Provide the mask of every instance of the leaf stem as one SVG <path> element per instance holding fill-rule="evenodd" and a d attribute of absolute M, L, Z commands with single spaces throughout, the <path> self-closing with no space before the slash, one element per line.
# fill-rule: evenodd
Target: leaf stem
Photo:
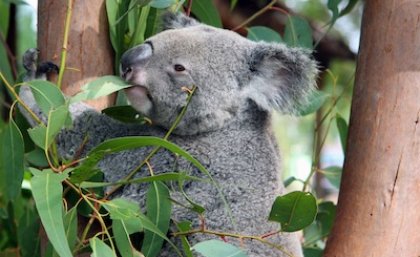
<path fill-rule="evenodd" d="M 199 228 L 201 229 L 196 229 L 188 231 L 182 232 L 178 232 L 172 233 L 172 236 L 176 237 L 177 236 L 186 236 L 199 233 L 218 236 L 223 238 L 226 237 L 238 238 L 240 240 L 246 239 L 255 240 L 274 248 L 278 250 L 279 250 L 285 254 L 290 257 L 294 257 L 292 254 L 285 250 L 283 246 L 275 244 L 265 239 L 266 238 L 268 237 L 267 234 L 260 236 L 245 235 L 233 233 L 229 233 L 210 230 L 208 230 L 204 228 Z M 270 233 L 269 236 L 274 235 L 279 233 L 279 231 L 274 233 Z"/>
<path fill-rule="evenodd" d="M 41 124 L 42 122 L 38 116 L 29 108 L 19 96 L 14 89 L 15 88 L 11 86 L 5 78 L 3 74 L 0 71 L 0 77 L 10 92 L 24 109 L 28 112 L 37 123 Z"/>
<path fill-rule="evenodd" d="M 273 0 L 263 8 L 254 14 L 239 25 L 232 29 L 234 31 L 236 31 L 244 27 L 251 22 L 261 15 L 263 14 L 271 8 L 277 1 L 278 0 Z"/>
<path fill-rule="evenodd" d="M 60 87 L 60 90 L 62 86 L 62 82 L 65 69 L 67 52 L 68 37 L 69 33 L 71 20 L 73 5 L 73 0 L 68 0 L 67 5 L 67 11 L 66 15 L 65 26 L 63 42 L 61 56 L 60 68 L 58 76 L 57 85 L 59 89 Z"/>

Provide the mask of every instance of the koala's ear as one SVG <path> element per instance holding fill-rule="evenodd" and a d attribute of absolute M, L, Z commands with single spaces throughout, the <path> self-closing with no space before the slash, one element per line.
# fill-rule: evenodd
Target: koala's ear
<path fill-rule="evenodd" d="M 162 15 L 162 30 L 175 29 L 177 29 L 187 27 L 200 25 L 200 23 L 194 19 L 187 16 L 180 12 L 175 13 L 173 12 L 167 12 Z"/>
<path fill-rule="evenodd" d="M 273 108 L 284 113 L 294 113 L 298 107 L 307 104 L 308 97 L 316 88 L 317 67 L 316 63 L 311 57 L 310 51 L 298 48 L 290 48 L 281 44 L 257 43 L 249 56 L 250 82 L 246 90 L 246 95 L 263 109 L 269 111 Z"/>

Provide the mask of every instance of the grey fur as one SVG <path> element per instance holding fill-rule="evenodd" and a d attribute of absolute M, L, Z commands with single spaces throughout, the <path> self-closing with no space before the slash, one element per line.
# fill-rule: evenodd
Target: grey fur
<path fill-rule="evenodd" d="M 130 135 L 146 135 L 163 136 L 185 104 L 186 95 L 182 88 L 197 86 L 197 90 L 183 119 L 170 139 L 198 159 L 209 171 L 220 186 L 229 203 L 236 225 L 233 225 L 214 186 L 205 183 L 189 182 L 185 185 L 185 192 L 206 208 L 206 224 L 209 229 L 251 235 L 259 235 L 276 231 L 279 225 L 266 221 L 274 198 L 284 193 L 280 170 L 280 160 L 276 143 L 271 131 L 270 114 L 273 109 L 289 113 L 305 101 L 315 85 L 316 65 L 307 51 L 278 44 L 249 41 L 233 32 L 204 25 L 183 15 L 167 14 L 163 26 L 166 30 L 148 39 L 146 45 L 141 45 L 128 51 L 122 58 L 121 70 L 124 77 L 134 87 L 126 91 L 133 106 L 150 117 L 153 122 L 153 126 L 138 126 L 122 124 L 93 111 L 86 111 L 75 119 L 73 129 L 61 132 L 58 138 L 61 156 L 69 158 L 78 150 L 86 135 L 89 139 L 85 152 L 108 138 Z M 124 177 L 145 158 L 150 149 L 143 148 L 111 155 L 101 161 L 100 166 L 108 181 L 115 181 Z M 151 161 L 154 171 L 160 173 L 176 170 L 185 171 L 193 175 L 202 176 L 191 164 L 162 149 Z M 297 257 L 302 256 L 300 244 L 296 234 L 285 233 L 270 239 L 275 243 L 282 245 L 286 251 Z M 279 251 L 257 242 L 244 240 L 244 244 L 250 257 L 289 256 Z M 144 206 L 146 187 L 142 185 L 130 185 L 125 187 L 120 196 L 132 199 Z M 198 226 L 197 214 L 175 205 L 172 216 L 175 221 L 191 220 Z M 195 242 L 212 237 L 197 234 L 189 238 Z M 185 202 L 175 186 L 172 198 Z M 160 256 L 175 256 L 167 246 Z M 175 71 L 175 64 L 184 66 L 186 71 Z M 147 176 L 148 172 L 144 168 L 137 176 Z M 229 238 L 229 242 L 239 245 L 237 240 Z"/>

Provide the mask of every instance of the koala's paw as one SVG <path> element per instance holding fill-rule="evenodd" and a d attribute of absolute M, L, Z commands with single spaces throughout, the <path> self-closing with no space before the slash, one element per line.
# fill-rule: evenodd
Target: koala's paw
<path fill-rule="evenodd" d="M 41 79 L 46 80 L 48 75 L 52 73 L 57 73 L 59 72 L 59 68 L 57 65 L 50 61 L 44 62 L 39 63 L 38 59 L 40 50 L 35 48 L 30 48 L 23 54 L 22 61 L 23 65 L 27 72 L 27 73 L 24 80 L 28 81 L 36 79 Z"/>

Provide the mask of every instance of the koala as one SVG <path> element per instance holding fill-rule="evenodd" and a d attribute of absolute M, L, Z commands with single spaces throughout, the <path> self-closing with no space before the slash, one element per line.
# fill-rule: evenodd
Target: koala
<path fill-rule="evenodd" d="M 279 225 L 268 221 L 268 216 L 275 198 L 285 192 L 281 179 L 279 151 L 271 128 L 270 118 L 273 111 L 293 113 L 299 105 L 305 104 L 316 84 L 317 66 L 307 50 L 288 47 L 282 44 L 251 41 L 231 31 L 208 26 L 182 14 L 166 13 L 162 19 L 163 30 L 143 43 L 125 52 L 121 59 L 121 76 L 131 87 L 124 89 L 131 105 L 139 112 L 150 118 L 152 124 L 132 125 L 121 123 L 88 108 L 74 116 L 74 126 L 70 129 L 63 130 L 58 137 L 59 152 L 65 159 L 74 156 L 83 143 L 85 152 L 107 139 L 131 135 L 149 135 L 163 137 L 173 123 L 186 102 L 185 88 L 197 87 L 184 116 L 168 139 L 187 151 L 205 166 L 219 186 L 227 201 L 233 217 L 232 221 L 218 192 L 214 185 L 197 181 L 189 181 L 184 184 L 184 192 L 205 208 L 205 224 L 208 229 L 246 235 L 261 235 L 279 230 Z M 229 242 L 243 247 L 250 257 L 285 256 L 303 257 L 299 237 L 294 233 L 280 233 L 268 238 L 274 243 L 283 246 L 283 252 L 258 242 L 247 240 L 241 242 L 228 238 Z M 107 181 L 116 181 L 123 178 L 139 164 L 150 151 L 149 147 L 107 155 L 99 164 Z M 203 176 L 194 166 L 166 150 L 161 150 L 151 158 L 150 163 L 156 173 L 170 172 L 176 170 L 183 171 L 194 176 Z M 134 200 L 144 207 L 147 188 L 143 185 L 134 184 L 125 186 L 118 196 Z M 172 215 L 174 221 L 192 220 L 195 227 L 199 225 L 197 214 L 188 209 L 174 205 Z M 212 238 L 199 233 L 189 236 L 189 240 L 193 243 Z M 176 256 L 169 246 L 163 249 L 159 256 Z M 182 193 L 174 189 L 170 196 L 176 200 L 183 201 Z M 149 176 L 145 167 L 137 173 L 138 177 Z"/>

